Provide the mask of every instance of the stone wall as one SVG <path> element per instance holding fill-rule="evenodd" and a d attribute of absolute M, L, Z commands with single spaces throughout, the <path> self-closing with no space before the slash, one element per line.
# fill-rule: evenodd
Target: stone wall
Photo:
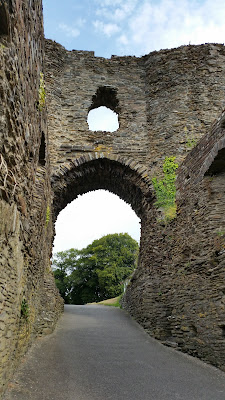
<path fill-rule="evenodd" d="M 168 345 L 189 353 L 215 365 L 225 371 L 225 355 L 224 351 L 225 335 L 225 288 L 224 284 L 225 272 L 225 180 L 224 165 L 212 175 L 208 174 L 213 165 L 209 166 L 201 180 L 190 174 L 188 186 L 183 171 L 189 171 L 191 159 L 199 173 L 204 162 L 200 156 L 197 164 L 196 157 L 197 147 L 190 154 L 178 170 L 178 214 L 175 220 L 167 224 L 157 223 L 157 211 L 152 208 L 146 214 L 146 218 L 142 222 L 142 238 L 139 268 L 134 275 L 127 289 L 124 301 L 124 306 L 147 330 L 151 335 Z M 208 137 L 214 138 L 221 138 L 221 120 L 212 130 Z M 203 149 L 207 142 L 204 137 L 198 145 L 199 149 Z"/>
<path fill-rule="evenodd" d="M 50 140 L 49 144 L 52 173 L 61 165 L 90 153 L 105 153 L 109 156 L 131 158 L 138 164 L 139 160 L 142 165 L 148 154 L 148 138 L 146 108 L 144 70 L 138 59 L 134 57 L 115 57 L 111 59 L 95 58 L 93 52 L 67 51 L 57 43 L 50 41 L 46 41 L 46 88 L 48 107 L 48 123 Z M 89 130 L 87 120 L 88 112 L 96 106 L 104 105 L 118 113 L 120 128 L 115 132 L 93 132 Z"/>
<path fill-rule="evenodd" d="M 46 75 L 49 118 L 48 124 L 49 132 L 54 219 L 62 208 L 80 194 L 101 188 L 114 192 L 131 205 L 141 219 L 141 242 L 139 266 L 128 287 L 124 300 L 124 306 L 153 336 L 172 346 L 208 361 L 224 369 L 224 342 L 225 338 L 224 303 L 224 217 L 225 164 L 223 160 L 224 134 L 224 116 L 220 117 L 225 104 L 224 94 L 225 84 L 225 49 L 223 45 L 208 44 L 199 46 L 183 46 L 177 49 L 154 52 L 140 59 L 133 57 L 113 57 L 109 60 L 94 57 L 93 52 L 67 51 L 55 42 L 46 41 Z M 176 156 L 179 166 L 177 180 L 177 194 L 178 214 L 175 220 L 167 224 L 159 223 L 160 213 L 154 206 L 154 193 L 151 182 L 152 176 L 161 176 L 163 162 L 166 156 Z M 87 118 L 88 110 L 104 104 L 118 113 L 120 126 L 116 132 L 93 132 L 88 129 Z M 111 97 L 100 95 L 104 91 L 113 90 L 116 95 L 114 104 Z M 213 130 L 208 130 L 214 121 Z M 214 167 L 210 166 L 215 158 Z"/>
<path fill-rule="evenodd" d="M 80 194 L 101 188 L 114 192 L 131 205 L 142 221 L 139 266 L 128 287 L 124 301 L 126 308 L 152 335 L 168 344 L 198 356 L 224 369 L 224 343 L 225 337 L 224 290 L 224 221 L 224 181 L 225 166 L 224 159 L 224 115 L 219 119 L 224 106 L 225 72 L 225 48 L 221 45 L 183 46 L 177 49 L 154 52 L 141 58 L 129 57 L 96 58 L 93 52 L 67 51 L 61 45 L 44 39 L 41 0 L 1 0 L 0 5 L 0 241 L 0 377 L 1 381 L 0 398 L 7 381 L 27 348 L 38 334 L 51 332 L 62 309 L 62 302 L 55 287 L 50 266 L 53 224 L 60 210 Z M 162 166 L 165 156 L 176 156 L 179 166 L 177 181 L 178 216 L 175 220 L 166 225 L 158 222 L 159 212 L 154 206 L 154 195 L 151 178 L 162 173 Z M 88 129 L 87 117 L 90 110 L 103 104 L 118 113 L 120 128 L 115 132 L 93 132 Z M 44 98 L 44 78 L 46 83 L 46 102 Z M 208 129 L 215 119 L 213 130 Z"/>
<path fill-rule="evenodd" d="M 1 0 L 0 5 L 0 216 L 0 361 L 0 398 L 4 390 L 6 383 L 30 343 L 37 334 L 53 328 L 57 318 L 57 311 L 61 307 L 57 301 L 58 296 L 50 270 L 50 261 L 52 226 L 51 222 L 46 223 L 46 208 L 51 205 L 50 195 L 47 127 L 45 106 L 42 110 L 39 104 L 40 72 L 43 72 L 44 48 L 41 1 L 34 0 L 18 1 L 5 1 Z M 46 155 L 43 160 L 43 139 L 41 151 L 41 137 L 45 137 L 44 151 Z M 51 297 L 51 301 L 46 308 L 47 301 L 46 294 Z M 29 314 L 26 319 L 26 314 L 29 307 Z"/>
<path fill-rule="evenodd" d="M 52 168 L 52 174 L 66 163 L 87 155 L 102 154 L 106 157 L 118 157 L 131 160 L 143 168 L 148 176 L 153 176 L 161 170 L 163 159 L 167 156 L 175 155 L 180 164 L 194 145 L 208 132 L 211 125 L 220 115 L 225 106 L 224 94 L 225 86 L 225 49 L 224 45 L 210 44 L 195 46 L 183 46 L 177 49 L 154 52 L 141 58 L 131 57 L 118 57 L 114 56 L 110 59 L 95 57 L 93 52 L 68 51 L 60 45 L 49 40 L 46 43 L 46 86 L 49 118 L 48 122 L 50 145 L 50 156 Z M 89 110 L 101 105 L 105 105 L 118 113 L 120 128 L 115 132 L 93 132 L 88 129 L 87 118 Z M 115 90 L 116 103 L 110 103 L 110 96 L 98 95 L 101 88 Z"/>

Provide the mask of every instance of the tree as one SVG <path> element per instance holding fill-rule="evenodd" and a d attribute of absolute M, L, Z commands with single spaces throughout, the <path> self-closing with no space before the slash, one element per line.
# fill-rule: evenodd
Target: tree
<path fill-rule="evenodd" d="M 57 286 L 61 295 L 65 301 L 65 303 L 70 303 L 70 293 L 71 289 L 70 278 L 69 278 L 71 273 L 75 267 L 76 263 L 79 253 L 79 251 L 75 249 L 70 249 L 68 250 L 59 252 L 55 254 L 52 262 L 53 268 L 53 272 Z"/>
<path fill-rule="evenodd" d="M 105 236 L 100 239 L 96 240 L 85 248 L 80 251 L 73 249 L 63 252 L 57 253 L 53 261 L 55 271 L 56 283 L 63 298 L 67 301 L 73 304 L 84 304 L 88 302 L 99 301 L 120 295 L 123 291 L 123 283 L 131 274 L 136 267 L 138 254 L 138 243 L 127 234 L 111 234 Z"/>

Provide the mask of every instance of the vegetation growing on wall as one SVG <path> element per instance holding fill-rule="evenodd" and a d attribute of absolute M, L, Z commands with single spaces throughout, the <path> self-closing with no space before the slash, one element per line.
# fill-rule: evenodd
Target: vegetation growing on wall
<path fill-rule="evenodd" d="M 163 165 L 163 169 L 164 175 L 163 179 L 153 178 L 152 181 L 156 194 L 156 199 L 155 206 L 162 209 L 164 213 L 165 218 L 166 222 L 172 219 L 176 217 L 176 188 L 175 184 L 176 176 L 176 169 L 178 168 L 178 164 L 174 162 L 176 157 L 166 157 Z"/>
<path fill-rule="evenodd" d="M 26 320 L 28 320 L 29 316 L 29 307 L 28 303 L 26 299 L 23 299 L 21 303 L 21 317 L 25 319 Z"/>
<path fill-rule="evenodd" d="M 47 205 L 46 214 L 46 228 L 48 225 L 50 220 L 51 214 L 51 210 L 49 205 Z"/>
<path fill-rule="evenodd" d="M 39 94 L 39 110 L 42 111 L 45 105 L 45 99 L 46 95 L 45 90 L 45 86 L 44 75 L 41 71 L 40 73 L 40 77 Z"/>
<path fill-rule="evenodd" d="M 138 243 L 127 234 L 111 234 L 105 236 L 89 245 L 85 248 L 81 250 L 72 249 L 60 252 L 55 255 L 53 259 L 53 266 L 56 283 L 61 295 L 67 303 L 74 304 L 84 304 L 90 302 L 97 302 L 118 296 L 123 293 L 124 286 L 123 283 L 131 275 L 137 264 L 138 250 Z"/>
<path fill-rule="evenodd" d="M 196 146 L 197 142 L 197 140 L 193 133 L 193 131 L 194 129 L 192 125 L 190 134 L 188 131 L 188 128 L 185 126 L 184 130 L 186 138 L 186 148 L 187 150 L 191 150 L 192 148 Z"/>

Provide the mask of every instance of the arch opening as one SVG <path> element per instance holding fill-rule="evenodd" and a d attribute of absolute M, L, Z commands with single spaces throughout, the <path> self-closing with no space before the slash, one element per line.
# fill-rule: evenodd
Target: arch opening
<path fill-rule="evenodd" d="M 39 165 L 45 166 L 46 162 L 46 148 L 45 137 L 44 132 L 42 132 L 40 148 L 39 149 Z"/>
<path fill-rule="evenodd" d="M 52 187 L 54 194 L 54 204 L 55 220 L 61 210 L 80 195 L 94 190 L 103 189 L 118 195 L 124 201 L 129 204 L 139 218 L 142 218 L 145 211 L 153 199 L 150 187 L 150 182 L 137 171 L 129 166 L 129 161 L 126 165 L 124 161 L 117 161 L 106 158 L 99 158 L 87 161 L 83 158 L 76 160 L 70 164 L 70 169 L 68 166 L 57 171 L 56 175 L 52 177 Z"/>
<path fill-rule="evenodd" d="M 146 180 L 147 172 L 142 170 L 142 174 L 134 166 L 130 167 L 131 161 L 127 160 L 116 161 L 108 158 L 100 158 L 92 159 L 94 154 L 89 154 L 85 160 L 85 156 L 75 160 L 68 165 L 62 165 L 60 169 L 56 171 L 54 176 L 52 176 L 53 204 L 52 210 L 53 222 L 56 222 L 57 217 L 63 209 L 80 195 L 101 189 L 106 190 L 116 195 L 130 205 L 135 213 L 140 219 L 144 229 L 147 216 L 148 208 L 152 206 L 153 198 L 150 188 L 150 181 Z M 138 265 L 139 261 L 141 265 L 142 249 L 140 236 L 140 255 L 137 261 L 138 253 L 133 253 L 132 270 L 129 266 L 129 275 L 118 278 L 121 274 L 116 272 L 117 262 L 121 256 L 116 257 L 114 264 L 108 263 L 104 264 L 113 269 L 111 277 L 116 276 L 119 280 L 115 296 L 112 295 L 111 287 L 104 295 L 105 299 L 114 297 L 118 295 L 122 293 L 127 283 L 126 279 L 130 279 L 130 275 Z M 88 263 L 87 268 L 92 264 L 88 257 L 90 257 L 92 253 L 89 245 L 84 247 L 81 244 L 82 252 L 72 249 L 72 253 L 75 254 L 75 267 L 76 271 L 75 276 L 79 271 L 78 264 L 82 269 L 83 256 Z M 73 304 L 84 304 L 87 302 L 104 300 L 99 298 L 103 295 L 101 291 L 96 294 L 97 297 L 91 300 L 86 295 L 80 301 L 80 296 L 66 299 Z M 105 273 L 105 267 L 101 268 L 96 264 L 97 271 L 104 271 L 103 276 Z M 99 210 L 97 217 L 96 224 L 99 224 L 99 217 L 103 210 Z M 95 240 L 108 240 L 108 234 L 100 238 Z M 126 233 L 126 227 L 123 228 L 123 236 L 129 236 Z M 138 250 L 138 244 L 130 237 L 131 241 L 135 242 Z M 112 214 L 112 210 L 107 210 L 108 214 Z M 110 236 L 118 235 L 122 235 L 121 233 L 116 233 Z M 94 248 L 99 248 L 99 246 L 94 243 Z M 69 213 L 70 220 L 73 219 L 71 213 Z M 80 281 L 80 276 L 77 276 L 77 281 Z M 72 221 L 76 227 L 76 220 Z M 94 206 L 92 213 L 96 212 Z M 124 254 L 121 249 L 120 255 Z M 94 290 L 98 286 L 94 285 Z M 79 261 L 77 264 L 77 256 Z M 79 301 L 83 303 L 76 303 Z"/>
<path fill-rule="evenodd" d="M 55 226 L 56 234 L 54 242 L 54 252 L 63 251 L 74 247 L 78 249 L 82 249 L 95 240 L 100 238 L 108 234 L 121 233 L 127 233 L 138 242 L 140 241 L 140 220 L 128 204 L 127 204 L 116 195 L 105 190 L 101 190 L 92 191 L 79 196 L 65 207 L 59 214 Z"/>
<path fill-rule="evenodd" d="M 87 121 L 89 126 L 89 130 L 94 131 L 101 131 L 114 132 L 118 130 L 119 128 L 118 116 L 115 112 L 108 108 L 104 106 L 100 106 L 100 107 L 93 109 L 89 111 Z"/>
<path fill-rule="evenodd" d="M 92 98 L 92 103 L 89 109 L 89 111 L 95 108 L 97 108 L 101 106 L 104 106 L 119 114 L 120 109 L 119 106 L 119 101 L 117 97 L 117 89 L 110 87 L 106 86 L 102 86 L 97 89 L 95 96 L 94 94 Z"/>
<path fill-rule="evenodd" d="M 6 38 L 9 34 L 9 30 L 8 17 L 6 11 L 5 6 L 6 5 L 2 4 L 0 6 L 0 38 Z"/>
<path fill-rule="evenodd" d="M 219 150 L 217 155 L 214 159 L 207 171 L 206 170 L 205 176 L 213 176 L 225 173 L 225 148 L 221 148 L 223 149 Z"/>
<path fill-rule="evenodd" d="M 84 194 L 69 204 L 60 212 L 55 225 L 56 233 L 52 263 L 57 286 L 65 302 L 69 304 L 83 304 L 115 298 L 122 294 L 133 272 L 137 266 L 138 254 L 138 244 L 140 237 L 140 221 L 130 206 L 113 194 L 102 189 Z"/>
<path fill-rule="evenodd" d="M 119 111 L 120 113 L 119 101 L 117 97 L 117 89 L 110 87 L 106 86 L 102 86 L 97 89 L 96 93 L 92 97 L 92 103 L 88 111 L 89 111 L 87 120 L 89 127 L 90 131 L 104 131 L 113 132 L 119 129 Z"/>

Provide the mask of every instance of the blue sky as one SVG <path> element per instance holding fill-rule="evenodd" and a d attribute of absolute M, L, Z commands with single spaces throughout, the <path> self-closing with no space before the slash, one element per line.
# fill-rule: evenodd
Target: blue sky
<path fill-rule="evenodd" d="M 112 55 L 132 55 L 141 56 L 155 50 L 177 47 L 181 45 L 208 43 L 206 42 L 225 43 L 225 0 L 88 0 L 43 0 L 45 36 L 56 41 L 64 46 L 69 50 L 89 50 L 94 51 L 95 55 L 108 58 Z M 139 220 L 129 206 L 122 201 L 116 196 L 103 191 L 97 191 L 84 195 L 60 212 L 56 225 L 56 231 L 55 252 L 73 247 L 78 248 L 85 247 L 95 239 L 109 233 L 127 232 L 138 241 L 140 233 L 140 227 Z"/>
<path fill-rule="evenodd" d="M 109 57 L 113 54 L 120 55 L 134 55 L 138 56 L 146 54 L 151 51 L 175 47 L 185 44 L 197 44 L 209 42 L 216 42 L 223 43 L 225 38 L 225 0 L 105 0 L 43 0 L 45 29 L 46 37 L 56 40 L 68 49 L 87 50 L 93 50 L 97 56 Z"/>

